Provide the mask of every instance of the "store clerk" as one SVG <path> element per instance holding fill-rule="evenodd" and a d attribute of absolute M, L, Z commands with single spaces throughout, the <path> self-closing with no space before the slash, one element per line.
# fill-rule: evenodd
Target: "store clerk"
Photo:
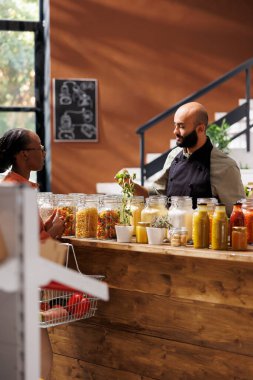
<path fill-rule="evenodd" d="M 159 192 L 168 196 L 190 196 L 193 200 L 193 207 L 195 208 L 197 204 L 197 198 L 203 198 L 216 197 L 218 201 L 224 203 L 226 207 L 227 214 L 230 215 L 234 203 L 245 196 L 244 188 L 241 179 L 240 171 L 235 161 L 227 155 L 214 147 L 206 134 L 208 123 L 208 115 L 206 110 L 200 103 L 194 102 L 184 104 L 178 109 L 174 116 L 174 134 L 176 138 L 177 147 L 169 153 L 165 162 L 164 167 L 160 176 L 154 184 L 154 188 Z M 146 198 L 152 191 L 135 183 L 135 195 L 144 195 Z"/>
<path fill-rule="evenodd" d="M 2 173 L 9 169 L 11 169 L 4 178 L 2 182 L 25 183 L 33 188 L 37 189 L 37 184 L 29 181 L 31 171 L 40 171 L 43 167 L 46 153 L 37 134 L 28 130 L 20 128 L 15 128 L 7 131 L 0 139 L 0 173 Z M 41 375 L 44 380 L 49 380 L 51 370 L 53 355 L 47 329 L 41 329 Z M 64 221 L 55 212 L 44 224 L 40 217 L 40 239 L 43 240 L 49 237 L 55 238 L 61 236 L 64 230 Z"/>

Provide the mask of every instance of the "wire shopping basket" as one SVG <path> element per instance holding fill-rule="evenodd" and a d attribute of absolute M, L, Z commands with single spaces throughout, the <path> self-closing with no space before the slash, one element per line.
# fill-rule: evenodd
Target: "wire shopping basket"
<path fill-rule="evenodd" d="M 42 328 L 46 328 L 79 320 L 89 318 L 95 315 L 97 308 L 97 304 L 98 298 L 86 293 L 84 293 L 56 282 L 52 281 L 50 283 L 39 288 L 39 326 Z M 82 275 L 84 275 L 79 268 L 73 245 L 67 243 L 68 247 L 67 254 L 66 267 L 68 267 L 68 261 L 70 248 L 72 249 L 77 271 Z M 103 280 L 105 276 L 99 275 L 95 276 L 89 276 L 98 280 Z"/>

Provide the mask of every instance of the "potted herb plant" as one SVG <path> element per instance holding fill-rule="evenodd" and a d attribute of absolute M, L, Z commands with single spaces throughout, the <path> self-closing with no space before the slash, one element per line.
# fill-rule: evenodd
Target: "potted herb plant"
<path fill-rule="evenodd" d="M 117 240 L 119 242 L 130 242 L 132 237 L 133 231 L 133 227 L 130 222 L 130 217 L 132 216 L 131 209 L 131 200 L 133 196 L 134 192 L 134 185 L 133 181 L 136 179 L 136 174 L 131 175 L 127 170 L 122 170 L 116 174 L 115 178 L 122 189 L 122 195 L 120 209 L 120 224 L 115 225 Z"/>
<path fill-rule="evenodd" d="M 172 226 L 170 222 L 169 221 L 168 216 L 156 216 L 151 222 L 149 227 L 146 227 L 148 238 L 148 243 L 151 244 L 162 244 L 167 235 L 167 230 Z"/>

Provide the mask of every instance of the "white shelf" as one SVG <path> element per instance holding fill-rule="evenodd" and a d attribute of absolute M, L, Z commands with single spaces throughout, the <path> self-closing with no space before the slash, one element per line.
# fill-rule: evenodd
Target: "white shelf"
<path fill-rule="evenodd" d="M 38 229 L 39 221 L 36 199 L 36 193 L 33 189 L 23 186 L 5 185 L 0 187 L 0 228 L 9 257 L 0 264 L 0 319 L 3 327 L 0 331 L 0 357 L 4 359 L 0 367 L 0 379 L 17 380 L 34 380 L 39 378 L 40 360 L 40 339 L 38 319 L 39 312 L 38 291 L 39 287 L 53 280 L 80 291 L 89 293 L 103 300 L 108 300 L 109 296 L 107 284 L 90 277 L 82 275 L 75 271 L 61 266 L 39 256 L 39 233 Z"/>

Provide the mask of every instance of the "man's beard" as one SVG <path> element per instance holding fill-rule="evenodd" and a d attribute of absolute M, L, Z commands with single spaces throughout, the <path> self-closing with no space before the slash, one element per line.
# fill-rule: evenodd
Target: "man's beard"
<path fill-rule="evenodd" d="M 189 148 L 193 147 L 197 144 L 198 140 L 198 136 L 196 131 L 195 128 L 192 132 L 187 135 L 183 137 L 182 138 L 182 142 L 176 142 L 176 144 L 178 147 Z"/>

